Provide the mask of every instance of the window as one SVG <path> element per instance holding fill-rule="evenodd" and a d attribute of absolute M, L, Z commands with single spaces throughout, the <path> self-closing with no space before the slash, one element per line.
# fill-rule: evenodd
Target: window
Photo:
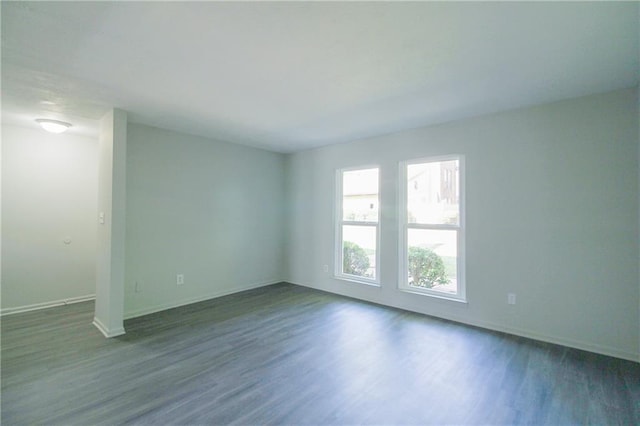
<path fill-rule="evenodd" d="M 416 292 L 444 298 L 465 301 L 465 296 L 463 252 L 464 244 L 464 223 L 463 158 L 459 156 L 451 156 L 405 162 L 401 164 L 401 208 L 399 217 L 401 222 L 400 237 L 400 288 L 407 291 Z"/>
<path fill-rule="evenodd" d="M 336 252 L 335 271 L 336 277 L 351 280 L 377 285 L 379 281 L 378 265 L 379 264 L 379 169 L 375 168 L 339 170 L 337 176 L 337 191 Z"/>

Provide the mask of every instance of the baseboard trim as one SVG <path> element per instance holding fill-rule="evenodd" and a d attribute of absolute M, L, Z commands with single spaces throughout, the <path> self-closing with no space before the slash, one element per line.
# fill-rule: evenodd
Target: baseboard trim
<path fill-rule="evenodd" d="M 108 329 L 98 318 L 94 317 L 93 324 L 106 338 L 110 338 L 122 335 L 126 334 L 125 333 L 125 331 L 123 327 L 121 327 L 111 330 Z"/>
<path fill-rule="evenodd" d="M 548 335 L 525 329 L 506 326 L 496 323 L 484 321 L 471 321 L 465 318 L 461 318 L 454 315 L 439 315 L 421 311 L 397 304 L 390 304 L 371 298 L 359 298 L 348 294 L 333 292 L 323 288 L 311 285 L 303 284 L 291 281 L 284 281 L 289 283 L 350 298 L 421 314 L 472 326 L 513 335 L 530 339 L 563 346 L 636 362 L 640 362 L 640 353 L 634 353 L 600 345 L 561 337 Z"/>
<path fill-rule="evenodd" d="M 504 333 L 544 342 L 586 351 L 599 354 L 636 362 L 640 362 L 640 355 L 638 354 L 587 342 L 579 341 L 571 339 L 543 334 L 526 329 L 514 328 L 495 323 L 476 321 L 476 324 L 468 322 L 467 324 Z M 466 322 L 453 318 L 452 321 L 463 323 Z"/>
<path fill-rule="evenodd" d="M 91 295 L 80 296 L 76 297 L 41 303 L 10 308 L 5 308 L 0 310 L 0 316 L 2 316 L 20 313 L 38 310 L 61 306 L 88 301 L 95 300 L 95 294 L 89 294 Z"/>
<path fill-rule="evenodd" d="M 211 293 L 205 295 L 187 299 L 181 301 L 168 303 L 145 308 L 125 313 L 124 318 L 125 320 L 139 317 L 166 310 L 221 297 L 228 295 L 271 285 L 285 281 L 282 280 L 271 280 L 273 281 L 262 282 L 240 287 L 230 290 L 222 291 Z"/>

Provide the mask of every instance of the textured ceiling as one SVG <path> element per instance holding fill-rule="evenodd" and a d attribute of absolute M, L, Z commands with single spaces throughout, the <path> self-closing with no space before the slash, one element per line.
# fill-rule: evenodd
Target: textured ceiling
<path fill-rule="evenodd" d="M 111 106 L 127 110 L 130 121 L 283 152 L 289 152 L 508 109 L 638 85 L 640 71 L 638 2 L 574 3 L 412 3 L 290 2 L 286 3 L 142 2 L 1 2 L 2 23 L 2 111 L 4 122 L 32 126 L 36 117 L 50 117 L 72 122 L 76 133 L 95 134 L 98 120 Z"/>

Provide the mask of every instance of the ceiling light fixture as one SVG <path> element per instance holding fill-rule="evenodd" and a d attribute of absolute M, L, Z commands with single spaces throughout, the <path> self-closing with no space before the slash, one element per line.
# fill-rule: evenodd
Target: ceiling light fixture
<path fill-rule="evenodd" d="M 56 120 L 48 119 L 36 119 L 35 121 L 45 130 L 49 132 L 58 134 L 62 133 L 72 126 L 70 123 L 65 122 Z"/>

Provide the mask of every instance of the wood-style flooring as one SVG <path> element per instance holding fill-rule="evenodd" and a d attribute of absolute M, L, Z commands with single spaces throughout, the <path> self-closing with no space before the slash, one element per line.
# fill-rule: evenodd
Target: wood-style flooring
<path fill-rule="evenodd" d="M 125 321 L 126 335 L 106 340 L 92 324 L 93 303 L 85 303 L 2 317 L 1 419 L 3 425 L 186 424 L 244 425 L 281 424 L 303 425 L 404 424 L 571 424 L 636 425 L 640 423 L 640 364 L 475 328 L 283 283 Z"/>

